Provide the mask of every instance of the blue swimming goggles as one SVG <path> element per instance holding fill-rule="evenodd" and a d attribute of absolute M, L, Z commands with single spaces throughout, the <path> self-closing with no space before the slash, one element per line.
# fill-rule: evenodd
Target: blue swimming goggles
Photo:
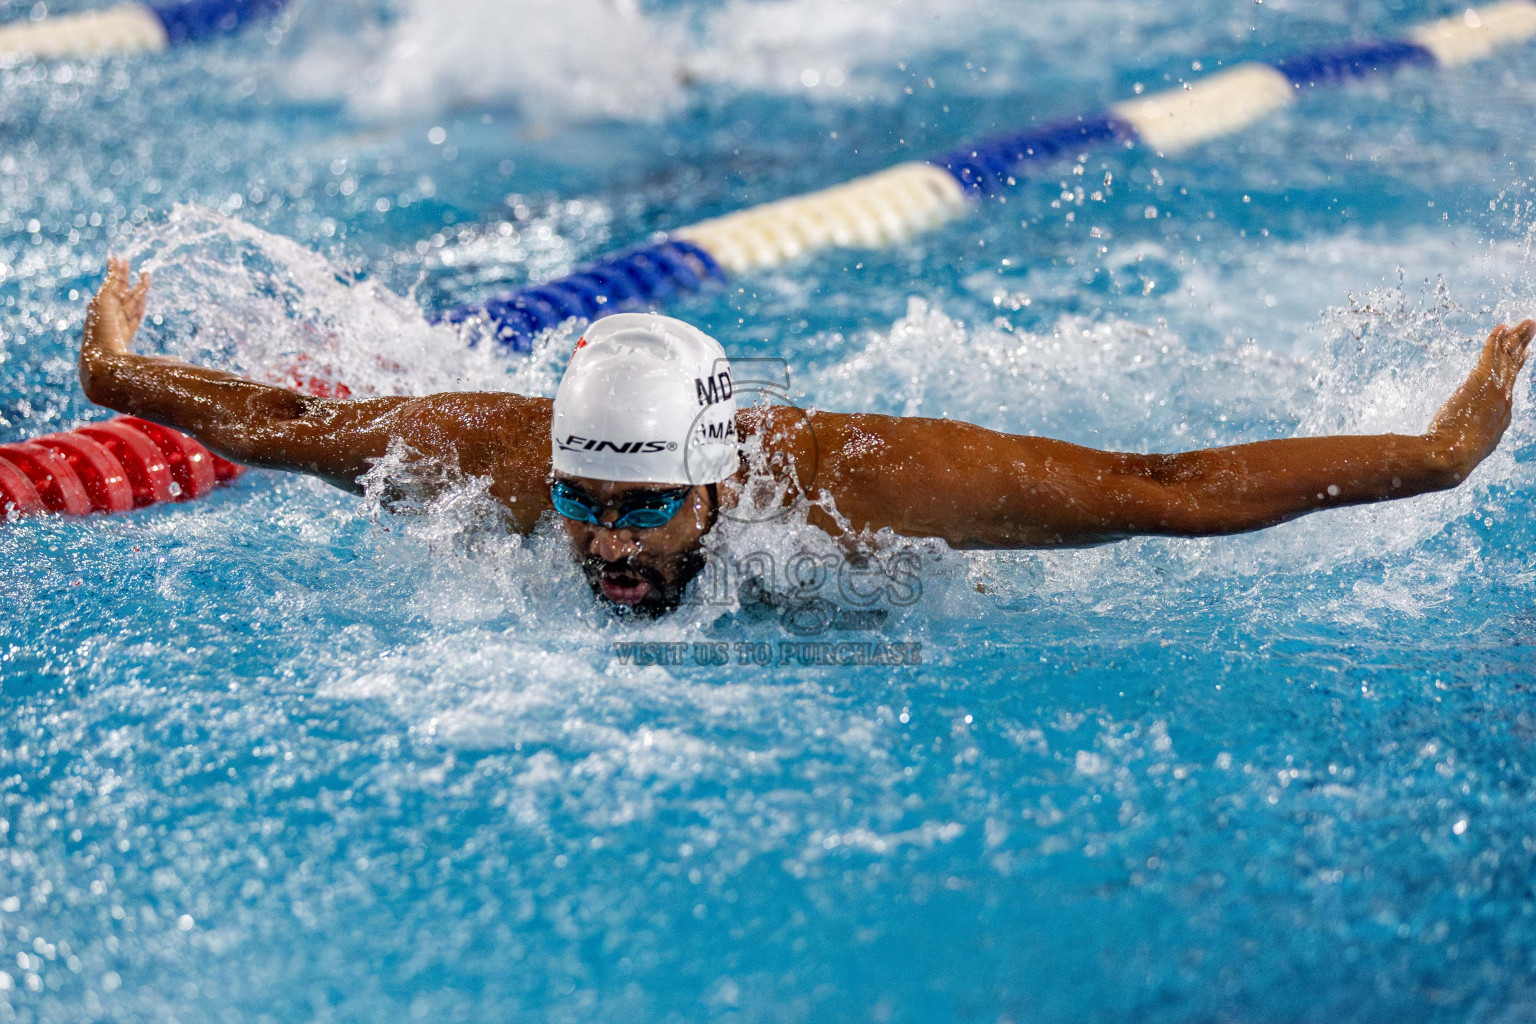
<path fill-rule="evenodd" d="M 641 529 L 653 529 L 664 525 L 674 517 L 686 502 L 692 488 L 687 486 L 665 491 L 638 492 L 624 497 L 619 504 L 619 516 L 611 525 L 600 520 L 607 508 L 564 480 L 554 480 L 551 485 L 551 500 L 557 512 L 566 518 L 610 529 L 630 528 Z"/>

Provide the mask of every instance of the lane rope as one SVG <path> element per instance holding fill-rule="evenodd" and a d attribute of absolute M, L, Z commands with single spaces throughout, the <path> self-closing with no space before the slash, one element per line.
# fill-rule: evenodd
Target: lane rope
<path fill-rule="evenodd" d="M 217 485 L 230 483 L 244 472 L 244 468 L 214 455 L 193 437 L 155 423 L 125 416 L 30 440 L 0 445 L 0 522 L 12 515 L 29 515 L 48 512 L 79 516 L 95 513 L 118 513 L 165 502 L 194 500 L 209 494 Z"/>
<path fill-rule="evenodd" d="M 538 334 L 573 316 L 588 319 L 607 312 L 652 307 L 732 275 L 767 269 L 829 247 L 874 248 L 894 244 L 963 216 L 980 200 L 999 197 L 1043 167 L 1094 148 L 1144 146 L 1168 156 L 1240 130 L 1297 101 L 1303 92 L 1414 67 L 1456 67 L 1536 37 L 1536 0 L 1508 0 L 1413 27 L 1399 40 L 1356 42 L 1276 61 L 1240 64 L 1168 90 L 1114 104 L 1106 110 L 964 145 L 923 162 L 907 163 L 808 195 L 783 199 L 678 229 L 663 240 L 549 282 L 524 287 L 448 312 L 443 321 L 481 324 L 508 351 L 528 352 Z M 688 245 L 690 273 L 667 277 L 665 288 L 632 287 L 626 274 L 612 275 L 613 264 L 669 259 L 679 245 Z"/>

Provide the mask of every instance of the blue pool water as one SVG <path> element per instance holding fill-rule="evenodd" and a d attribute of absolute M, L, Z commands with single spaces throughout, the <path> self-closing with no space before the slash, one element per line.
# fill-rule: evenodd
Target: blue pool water
<path fill-rule="evenodd" d="M 1536 528 L 1531 521 L 1536 432 L 1526 379 L 1505 444 L 1461 490 L 1381 507 L 1329 512 L 1248 538 L 1136 541 L 1089 551 L 989 554 L 889 543 L 918 581 L 873 630 L 833 632 L 836 640 L 921 645 L 921 665 L 733 664 L 799 639 L 773 614 L 701 599 L 659 624 L 619 623 L 595 607 L 551 530 L 522 541 L 501 532 L 473 480 L 413 517 L 302 479 L 255 472 L 203 502 L 86 521 L 42 517 L 0 525 L 0 1019 L 30 1022 L 677 1021 L 1526 1021 L 1536 1017 L 1536 753 Z M 421 318 L 725 210 L 821 186 L 996 130 L 1086 110 L 1191 73 L 1190 62 L 1269 57 L 1401 29 L 1452 7 L 1427 0 L 960 1 L 766 0 L 631 6 L 594 0 L 423 0 L 415 7 L 335 0 L 227 42 L 163 56 L 0 68 L 0 443 L 106 416 L 81 398 L 72 365 L 84 302 L 109 252 L 131 252 L 158 275 L 143 345 L 263 375 L 307 352 L 358 389 L 512 388 L 552 394 L 570 330 L 511 362 Z M 1536 81 L 1528 48 L 1453 72 L 1419 71 L 1312 97 L 1249 131 L 1175 160 L 1136 150 L 1066 165 L 969 218 L 889 252 L 832 251 L 677 306 L 740 357 L 783 358 L 796 400 L 826 408 L 944 415 L 1106 447 L 1163 450 L 1297 434 L 1421 429 L 1492 324 L 1536 309 L 1529 191 Z M 824 542 L 794 525 L 730 523 L 716 542 L 725 553 L 787 560 Z M 634 643 L 686 645 L 683 664 L 636 664 Z M 31 16 L 33 3 L 0 0 L 0 21 Z"/>

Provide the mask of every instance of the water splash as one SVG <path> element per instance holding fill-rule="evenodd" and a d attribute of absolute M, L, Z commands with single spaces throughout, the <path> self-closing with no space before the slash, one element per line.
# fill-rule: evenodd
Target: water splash
<path fill-rule="evenodd" d="M 160 352 L 263 379 L 292 384 L 296 375 L 343 384 L 353 395 L 410 395 L 474 389 L 550 394 L 557 380 L 554 353 L 566 354 L 572 341 L 559 333 L 548 338 L 531 360 L 510 360 L 489 345 L 473 347 L 454 329 L 428 323 L 415 303 L 295 242 L 201 207 L 178 203 L 167 216 L 144 227 L 132 239 L 125 254 L 155 278 L 143 335 Z"/>

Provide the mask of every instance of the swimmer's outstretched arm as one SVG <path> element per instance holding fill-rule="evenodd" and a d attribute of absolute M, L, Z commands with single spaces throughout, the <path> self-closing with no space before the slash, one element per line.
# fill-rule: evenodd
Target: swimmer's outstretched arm
<path fill-rule="evenodd" d="M 927 419 L 819 414 L 797 426 L 784 423 L 785 440 L 802 472 L 815 461 L 803 436 L 813 430 L 820 461 L 811 491 L 827 490 L 853 529 L 889 527 L 902 535 L 939 537 L 958 547 L 1001 548 L 1088 545 L 1139 535 L 1205 536 L 1238 533 L 1275 525 L 1319 509 L 1395 499 L 1456 486 L 1495 448 L 1509 423 L 1514 386 L 1536 327 L 1530 319 L 1514 327 L 1500 326 L 1490 334 L 1476 366 L 1421 435 L 1337 436 L 1275 440 L 1167 455 L 1104 452 L 1048 439 L 1003 434 L 960 422 Z"/>
<path fill-rule="evenodd" d="M 359 493 L 358 478 L 399 439 L 421 455 L 451 458 L 466 473 L 494 477 L 492 492 L 519 511 L 519 497 L 533 521 L 547 504 L 549 401 L 510 394 L 451 393 L 420 398 L 390 397 L 351 401 L 314 398 L 228 373 L 169 358 L 134 354 L 130 345 L 141 321 L 150 281 L 147 273 L 132 287 L 127 262 L 113 259 L 105 283 L 88 308 L 79 363 L 80 381 L 90 401 L 190 433 L 218 454 L 244 465 L 312 474 L 344 489 Z"/>

